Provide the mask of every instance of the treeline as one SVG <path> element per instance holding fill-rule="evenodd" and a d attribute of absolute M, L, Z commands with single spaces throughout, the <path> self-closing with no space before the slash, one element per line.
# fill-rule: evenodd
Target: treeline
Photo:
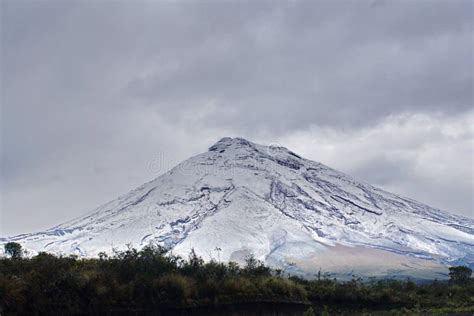
<path fill-rule="evenodd" d="M 306 304 L 306 315 L 317 314 L 320 310 L 339 311 L 387 310 L 426 311 L 447 311 L 474 312 L 474 286 L 469 267 L 451 268 L 451 282 L 434 281 L 428 284 L 417 284 L 411 281 L 377 280 L 366 282 L 355 278 L 347 283 L 327 278 L 312 280 L 283 276 L 281 271 L 271 269 L 252 257 L 248 258 L 245 266 L 241 267 L 235 263 L 205 262 L 192 251 L 187 259 L 167 253 L 163 247 L 150 245 L 139 251 L 132 249 L 117 252 L 109 257 L 103 253 L 98 259 L 79 259 L 73 256 L 59 257 L 44 252 L 30 258 L 22 258 L 20 247 L 17 252 L 7 251 L 11 256 L 0 259 L 0 314 L 36 315 L 41 314 L 100 314 L 115 311 L 169 311 L 188 310 L 202 306 L 219 306 L 227 304 L 240 304 L 263 302 Z"/>

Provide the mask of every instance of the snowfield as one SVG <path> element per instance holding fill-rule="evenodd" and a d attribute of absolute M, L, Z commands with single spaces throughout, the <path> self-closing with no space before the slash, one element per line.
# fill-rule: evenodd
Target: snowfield
<path fill-rule="evenodd" d="M 313 274 L 320 270 L 344 275 L 352 273 L 370 276 L 416 275 L 424 277 L 442 277 L 446 272 L 446 265 L 463 264 L 474 266 L 474 220 L 450 214 L 410 199 L 398 196 L 361 182 L 319 163 L 305 159 L 282 147 L 269 147 L 255 144 L 241 138 L 223 138 L 204 153 L 186 160 L 168 172 L 84 216 L 42 232 L 0 238 L 0 245 L 10 241 L 19 242 L 32 254 L 42 251 L 65 255 L 72 254 L 89 257 L 97 256 L 99 252 L 111 253 L 113 249 L 125 249 L 127 245 L 140 248 L 152 242 L 161 244 L 171 249 L 176 254 L 186 256 L 192 248 L 205 259 L 242 262 L 251 254 L 271 265 L 292 273 Z"/>

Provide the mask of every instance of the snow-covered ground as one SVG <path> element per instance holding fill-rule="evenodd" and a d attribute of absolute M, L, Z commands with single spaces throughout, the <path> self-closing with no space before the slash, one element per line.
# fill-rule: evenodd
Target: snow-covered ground
<path fill-rule="evenodd" d="M 250 254 L 274 266 L 296 272 L 335 271 L 342 273 L 353 271 L 367 275 L 385 275 L 420 270 L 430 270 L 435 274 L 444 271 L 447 264 L 463 264 L 474 265 L 474 220 L 444 212 L 413 200 L 395 195 L 361 182 L 319 163 L 305 159 L 282 147 L 268 147 L 255 144 L 241 138 L 223 138 L 206 152 L 186 160 L 168 172 L 86 215 L 43 232 L 0 238 L 0 243 L 11 241 L 19 242 L 33 254 L 40 251 L 85 256 L 95 256 L 102 251 L 110 253 L 113 248 L 122 249 L 130 245 L 139 249 L 151 242 L 157 242 L 170 248 L 175 253 L 186 256 L 192 248 L 206 259 L 242 261 Z"/>

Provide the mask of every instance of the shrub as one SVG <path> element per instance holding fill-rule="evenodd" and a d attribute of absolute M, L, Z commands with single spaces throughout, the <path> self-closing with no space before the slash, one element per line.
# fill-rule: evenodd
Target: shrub
<path fill-rule="evenodd" d="M 172 274 L 170 275 L 166 275 L 157 279 L 152 282 L 154 294 L 159 302 L 163 302 L 169 304 L 178 305 L 182 305 L 185 299 L 191 297 L 191 295 L 194 291 L 194 286 L 192 283 L 192 281 L 185 277 L 178 274 Z"/>
<path fill-rule="evenodd" d="M 455 284 L 465 284 L 469 281 L 472 274 L 472 270 L 468 267 L 464 266 L 458 266 L 454 267 L 450 267 L 449 270 L 450 282 L 454 283 Z"/>
<path fill-rule="evenodd" d="M 19 258 L 23 255 L 23 251 L 21 245 L 15 242 L 9 242 L 4 245 L 5 253 L 13 258 Z"/>

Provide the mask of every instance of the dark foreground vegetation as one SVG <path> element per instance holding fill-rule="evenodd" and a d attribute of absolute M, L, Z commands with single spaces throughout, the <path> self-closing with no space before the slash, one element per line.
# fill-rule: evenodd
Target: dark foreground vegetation
<path fill-rule="evenodd" d="M 23 258 L 21 248 L 16 245 L 7 245 L 8 258 L 0 258 L 0 315 L 98 314 L 211 315 L 274 315 L 391 314 L 415 314 L 454 313 L 470 315 L 474 312 L 474 285 L 469 267 L 450 268 L 451 281 L 447 282 L 435 281 L 419 285 L 411 281 L 377 280 L 365 282 L 355 278 L 347 283 L 327 278 L 308 280 L 282 275 L 281 271 L 270 269 L 254 258 L 248 258 L 246 265 L 240 268 L 236 263 L 205 262 L 192 251 L 186 260 L 168 253 L 160 246 L 148 246 L 140 251 L 132 249 L 108 257 L 104 254 L 97 259 L 79 259 L 75 257 L 57 257 L 45 252 L 31 258 Z"/>

